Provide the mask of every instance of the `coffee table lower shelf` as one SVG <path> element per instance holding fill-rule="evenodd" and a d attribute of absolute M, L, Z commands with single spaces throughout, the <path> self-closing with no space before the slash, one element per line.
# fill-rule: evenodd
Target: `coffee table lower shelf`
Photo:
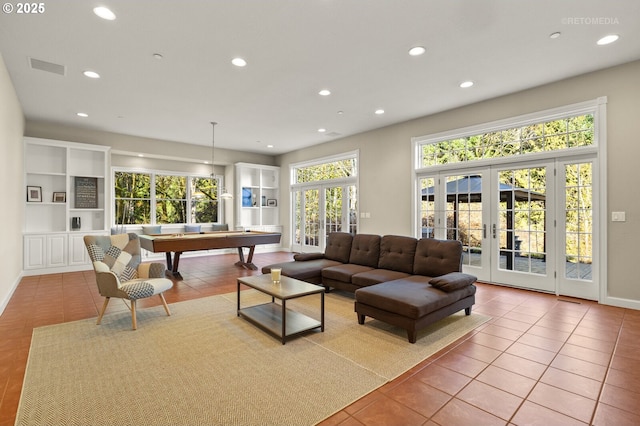
<path fill-rule="evenodd" d="M 318 328 L 323 329 L 323 323 L 300 313 L 284 308 L 285 322 L 285 330 L 283 335 L 283 309 L 282 305 L 275 303 L 267 303 L 244 308 L 238 310 L 238 315 L 243 317 L 255 325 L 281 339 L 284 345 L 286 338 L 296 335 Z"/>

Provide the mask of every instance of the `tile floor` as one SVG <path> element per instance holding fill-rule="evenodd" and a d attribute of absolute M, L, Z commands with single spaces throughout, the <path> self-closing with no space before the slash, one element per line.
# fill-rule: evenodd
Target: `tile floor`
<path fill-rule="evenodd" d="M 640 425 L 640 311 L 604 306 L 591 302 L 479 283 L 474 311 L 489 316 L 493 319 L 418 365 L 400 377 L 359 400 L 322 422 L 321 426 L 338 425 L 441 425 L 445 426 L 464 425 Z M 95 317 L 104 300 L 98 295 L 92 271 L 24 277 L 0 318 L 0 426 L 13 425 L 23 381 L 33 327 Z M 260 273 L 235 268 L 236 255 L 224 255 L 184 258 L 180 264 L 184 279 L 165 295 L 169 303 L 235 291 L 236 276 Z M 254 263 L 261 265 L 291 259 L 291 253 L 256 254 Z M 108 312 L 128 309 L 122 304 L 112 300 Z M 157 304 L 153 301 L 140 303 L 140 308 Z"/>

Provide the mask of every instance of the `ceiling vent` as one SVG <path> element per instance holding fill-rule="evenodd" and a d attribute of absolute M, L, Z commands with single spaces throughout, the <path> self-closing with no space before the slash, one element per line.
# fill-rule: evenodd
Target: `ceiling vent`
<path fill-rule="evenodd" d="M 29 62 L 32 69 L 39 70 L 64 76 L 66 71 L 65 66 L 45 61 L 33 58 L 29 58 Z"/>

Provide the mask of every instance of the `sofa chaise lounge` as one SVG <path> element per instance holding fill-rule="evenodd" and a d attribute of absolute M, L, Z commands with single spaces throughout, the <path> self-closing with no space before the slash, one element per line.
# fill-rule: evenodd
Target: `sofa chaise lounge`
<path fill-rule="evenodd" d="M 355 292 L 355 309 L 359 323 L 364 324 L 366 315 L 407 330 L 409 342 L 415 343 L 417 330 L 463 309 L 468 316 L 475 301 L 475 276 L 462 273 L 462 244 L 458 241 L 426 238 L 420 239 L 405 236 L 389 235 L 358 234 L 354 236 L 347 233 L 338 232 L 329 234 L 325 253 L 301 253 L 294 255 L 294 261 L 270 265 L 262 268 L 262 273 L 269 273 L 272 268 L 281 268 L 283 275 L 324 286 L 328 291 L 332 288 Z"/>

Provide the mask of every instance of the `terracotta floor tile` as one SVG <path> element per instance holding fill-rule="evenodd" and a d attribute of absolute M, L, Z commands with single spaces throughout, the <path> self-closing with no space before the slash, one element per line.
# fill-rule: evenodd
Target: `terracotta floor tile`
<path fill-rule="evenodd" d="M 383 395 L 375 404 L 371 404 L 359 411 L 353 414 L 352 417 L 365 425 L 393 425 L 416 426 L 421 425 L 426 422 L 427 418 L 412 410 L 408 409 L 403 405 L 388 397 Z"/>
<path fill-rule="evenodd" d="M 469 377 L 444 367 L 435 364 L 431 364 L 423 369 L 415 375 L 416 378 L 425 383 L 450 395 L 455 395 L 473 379 Z"/>
<path fill-rule="evenodd" d="M 563 346 L 560 352 L 560 354 L 585 361 L 591 362 L 605 367 L 609 365 L 611 358 L 611 353 L 602 352 L 580 346 L 575 345 L 568 343 Z"/>
<path fill-rule="evenodd" d="M 601 403 L 598 406 L 592 425 L 595 426 L 635 426 L 640 425 L 640 416 L 634 414 L 606 404 Z"/>
<path fill-rule="evenodd" d="M 521 331 L 515 330 L 509 328 L 498 326 L 491 324 L 483 329 L 483 333 L 489 334 L 506 339 L 514 341 L 518 339 L 523 333 Z"/>
<path fill-rule="evenodd" d="M 550 339 L 533 334 L 525 333 L 518 340 L 518 342 L 526 345 L 542 349 L 556 353 L 561 349 L 564 343 L 560 341 L 554 339 Z"/>
<path fill-rule="evenodd" d="M 492 365 L 489 365 L 476 379 L 479 381 L 515 395 L 521 398 L 525 398 L 530 392 L 536 384 L 536 381 L 532 379 Z"/>
<path fill-rule="evenodd" d="M 498 350 L 494 349 L 475 343 L 471 341 L 466 341 L 459 345 L 453 351 L 481 361 L 488 363 L 490 363 L 496 359 L 502 352 Z"/>
<path fill-rule="evenodd" d="M 574 334 L 566 342 L 578 346 L 595 350 L 602 352 L 608 353 L 612 353 L 615 346 L 615 342 L 602 340 L 586 336 Z"/>
<path fill-rule="evenodd" d="M 506 350 L 513 342 L 512 340 L 506 339 L 486 333 L 482 331 L 470 337 L 469 341 L 476 343 L 495 349 L 502 351 Z"/>
<path fill-rule="evenodd" d="M 476 360 L 467 356 L 452 352 L 447 354 L 435 361 L 437 365 L 441 366 L 470 377 L 475 377 L 489 364 L 484 362 Z"/>
<path fill-rule="evenodd" d="M 540 382 L 595 400 L 597 400 L 602 386 L 602 382 L 565 371 L 554 368 L 549 368 L 540 379 Z"/>
<path fill-rule="evenodd" d="M 511 346 L 507 349 L 506 353 L 517 356 L 546 365 L 550 363 L 556 355 L 556 353 L 543 349 L 525 344 L 523 344 L 518 341 Z"/>
<path fill-rule="evenodd" d="M 440 410 L 432 419 L 435 422 L 440 425 L 453 426 L 488 426 L 507 425 L 506 421 L 462 401 L 457 399 L 453 399 Z M 391 423 L 395 425 L 399 425 L 402 423 Z"/>
<path fill-rule="evenodd" d="M 612 385 L 635 392 L 640 394 L 640 370 L 632 371 L 624 371 L 611 368 L 608 372 L 605 382 Z"/>
<path fill-rule="evenodd" d="M 558 355 L 551 364 L 550 366 L 599 381 L 604 381 L 607 368 L 603 366 L 563 355 Z"/>
<path fill-rule="evenodd" d="M 417 412 L 428 419 L 451 399 L 451 395 L 434 388 L 415 378 L 406 381 L 386 393 L 386 396 L 407 407 Z"/>
<path fill-rule="evenodd" d="M 511 424 L 519 426 L 583 426 L 588 424 L 588 422 L 582 422 L 558 412 L 536 404 L 526 400 L 513 418 Z"/>
<path fill-rule="evenodd" d="M 541 377 L 547 367 L 548 366 L 506 353 L 504 353 L 491 364 L 495 366 L 532 379 L 537 380 Z"/>
<path fill-rule="evenodd" d="M 472 382 L 459 393 L 456 398 L 466 402 L 489 413 L 508 421 L 522 403 L 523 399 L 514 395 L 476 380 Z"/>
<path fill-rule="evenodd" d="M 586 423 L 590 422 L 596 406 L 596 401 L 543 383 L 538 383 L 532 391 L 527 400 L 579 420 Z"/>
<path fill-rule="evenodd" d="M 600 401 L 606 404 L 634 414 L 640 416 L 640 393 L 630 391 L 626 389 L 614 386 L 609 384 L 605 384 L 602 393 L 600 397 Z"/>
<path fill-rule="evenodd" d="M 527 330 L 527 334 L 538 336 L 553 340 L 564 342 L 571 336 L 571 332 L 566 332 L 564 331 L 547 328 L 536 324 Z"/>

